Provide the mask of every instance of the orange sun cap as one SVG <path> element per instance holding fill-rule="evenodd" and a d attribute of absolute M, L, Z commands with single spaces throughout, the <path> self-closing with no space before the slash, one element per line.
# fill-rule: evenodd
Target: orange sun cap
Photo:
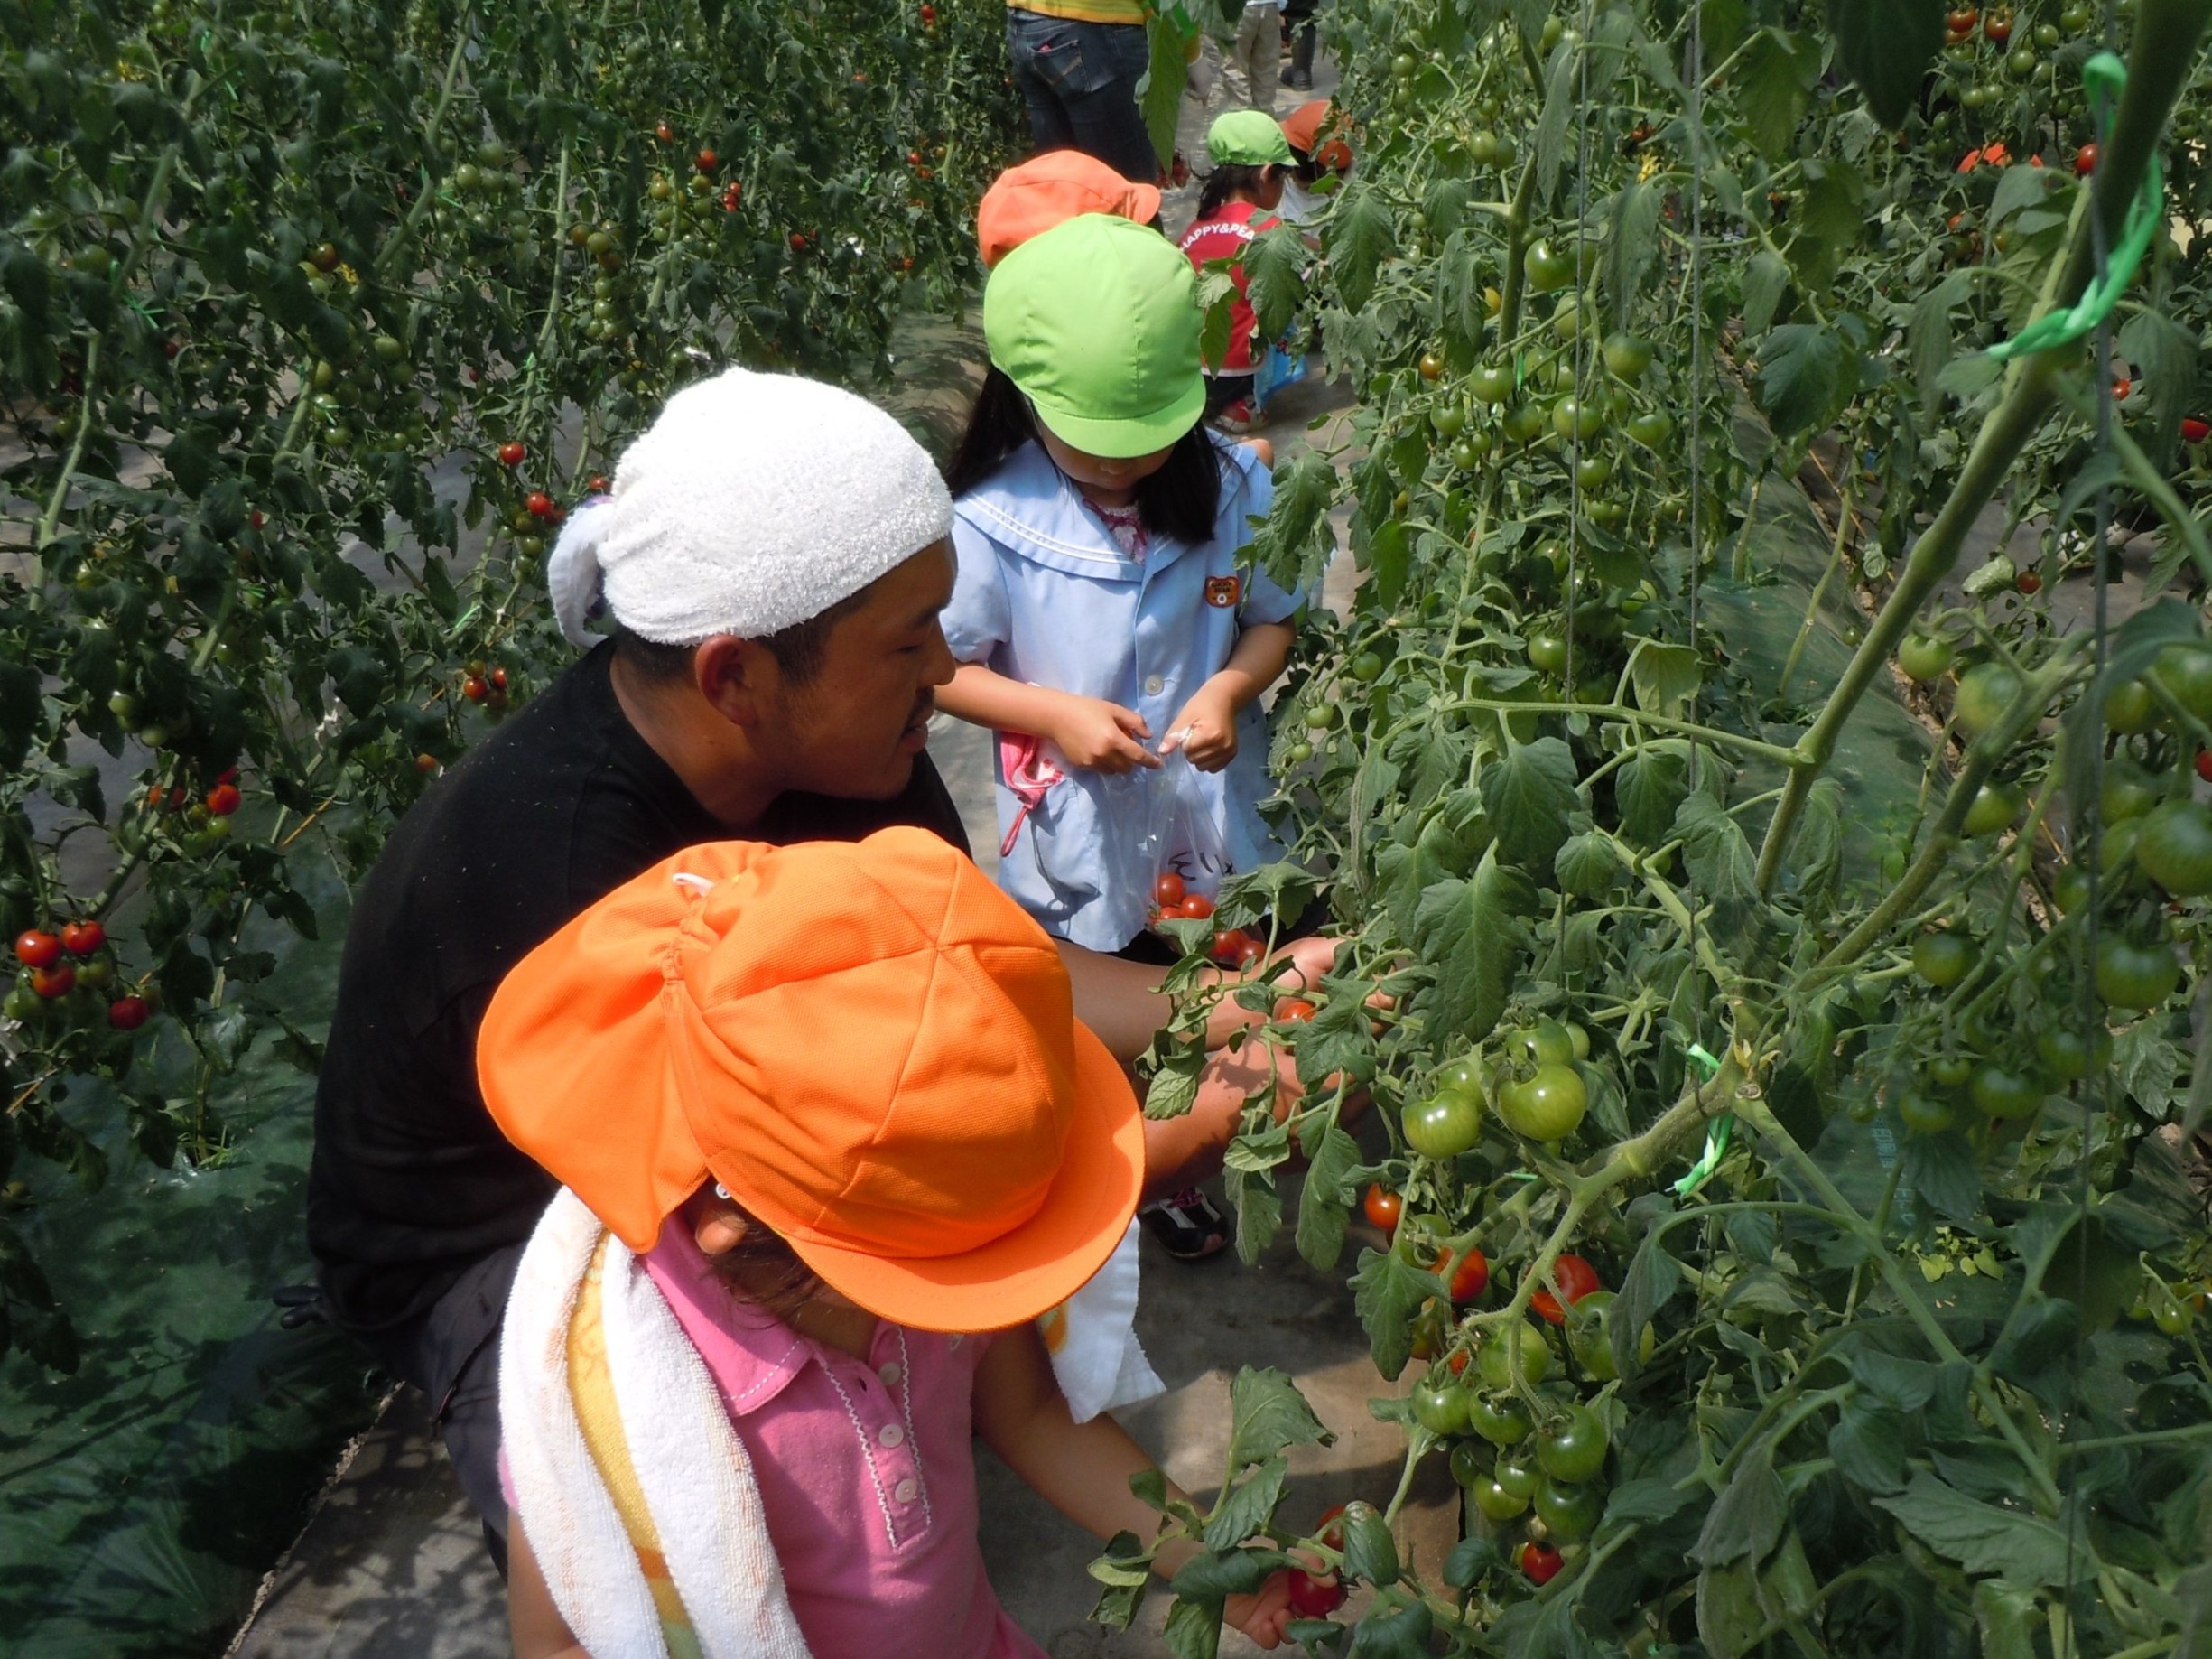
<path fill-rule="evenodd" d="M 711 1179 L 776 1233 L 829 1285 L 869 1312 L 921 1329 L 976 1332 L 1021 1323 L 1062 1302 L 1097 1272 L 1127 1231 L 1143 1176 L 1142 1118 L 1121 1067 L 1073 1014 L 1069 983 L 1051 938 L 958 851 L 926 831 L 902 826 L 853 843 L 714 843 L 684 850 L 614 890 L 524 958 L 497 989 L 480 1029 L 477 1065 L 485 1098 L 504 1133 L 571 1189 L 633 1251 L 651 1248 L 665 1219 Z"/>
<path fill-rule="evenodd" d="M 1295 152 L 1313 159 L 1326 169 L 1342 173 L 1352 165 L 1352 153 L 1342 135 L 1349 126 L 1327 98 L 1310 100 L 1280 120 L 1279 126 Z M 1333 135 L 1315 150 L 1325 127 Z"/>
<path fill-rule="evenodd" d="M 1079 150 L 1047 151 L 1000 173 L 982 197 L 976 214 L 981 256 L 987 267 L 993 266 L 1018 245 L 1071 219 L 1088 213 L 1108 213 L 1146 225 L 1156 219 L 1161 208 L 1161 193 L 1154 185 L 1129 181 L 1116 170 Z"/>

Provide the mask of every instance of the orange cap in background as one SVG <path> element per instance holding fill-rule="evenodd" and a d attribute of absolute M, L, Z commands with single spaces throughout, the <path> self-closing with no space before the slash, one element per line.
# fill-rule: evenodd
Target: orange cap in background
<path fill-rule="evenodd" d="M 1001 173 L 983 195 L 977 214 L 980 253 L 986 266 L 993 266 L 1016 246 L 1073 218 L 1090 213 L 1107 213 L 1146 225 L 1157 218 L 1162 196 L 1154 185 L 1129 181 L 1114 169 L 1082 151 L 1064 149 L 1046 152 Z"/>
<path fill-rule="evenodd" d="M 894 827 L 857 843 L 714 843 L 688 849 L 619 887 L 524 958 L 497 991 L 480 1029 L 477 1066 L 486 1101 L 505 1134 L 570 1188 L 634 1251 L 652 1247 L 664 1219 L 711 1179 L 776 1234 L 828 1284 L 871 1313 L 919 1328 L 976 1332 L 1026 1321 L 1063 1301 L 1098 1271 L 1125 1234 L 1143 1177 L 1142 1119 L 1124 1073 L 1098 1039 L 1074 1020 L 1067 977 L 1050 937 L 961 853 L 925 830 Z"/>
<path fill-rule="evenodd" d="M 1349 124 L 1336 117 L 1333 101 L 1325 98 L 1310 100 L 1280 120 L 1279 126 L 1294 150 L 1340 173 L 1351 166 L 1353 159 L 1351 148 L 1341 135 L 1334 135 L 1315 150 L 1324 127 L 1341 135 Z"/>

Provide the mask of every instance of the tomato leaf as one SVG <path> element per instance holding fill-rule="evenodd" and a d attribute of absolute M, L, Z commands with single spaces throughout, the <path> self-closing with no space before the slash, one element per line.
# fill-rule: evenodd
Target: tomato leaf
<path fill-rule="evenodd" d="M 1340 193 L 1324 232 L 1330 268 L 1345 310 L 1354 312 L 1362 312 L 1372 294 L 1376 273 L 1396 247 L 1395 220 L 1388 204 L 1377 191 L 1355 180 Z"/>
<path fill-rule="evenodd" d="M 1849 392 L 1843 383 L 1844 353 L 1841 337 L 1826 324 L 1791 322 L 1771 330 L 1759 348 L 1758 401 L 1778 436 L 1786 440 L 1797 433 L 1822 426 L 1834 415 Z"/>
<path fill-rule="evenodd" d="M 1698 904 L 1712 906 L 1715 927 L 1724 934 L 1747 943 L 1762 931 L 1768 910 L 1757 882 L 1756 859 L 1740 824 L 1707 793 L 1693 791 L 1676 813 L 1674 831 L 1683 841 L 1684 857 Z"/>
<path fill-rule="evenodd" d="M 1923 406 L 1932 408 L 1940 405 L 1936 387 L 1956 348 L 1950 312 L 1972 294 L 1973 272 L 1963 269 L 1948 273 L 1915 302 L 1907 328 L 1907 349 L 1912 380 Z"/>
<path fill-rule="evenodd" d="M 1713 1659 L 1742 1659 L 1769 1623 L 1758 1600 L 1756 1575 L 1747 1563 L 1732 1563 L 1726 1566 L 1706 1567 L 1696 1580 L 1696 1614 L 1698 1636 Z"/>
<path fill-rule="evenodd" d="M 1594 898 L 1603 893 L 1621 875 L 1623 869 L 1608 838 L 1592 830 L 1570 837 L 1562 844 L 1554 859 L 1553 871 L 1562 890 L 1577 897 Z"/>
<path fill-rule="evenodd" d="M 1733 1475 L 1716 1498 L 1691 1553 L 1709 1568 L 1743 1560 L 1760 1561 L 1778 1543 L 1788 1515 L 1788 1498 L 1781 1481 L 1772 1467 L 1773 1443 L 1771 1437 L 1764 1436 L 1738 1460 Z"/>
<path fill-rule="evenodd" d="M 1979 1169 L 1969 1142 L 1955 1130 L 1934 1135 L 1912 1135 L 1906 1139 L 1903 1154 L 1903 1181 L 1921 1201 L 1938 1215 L 1953 1221 L 1966 1221 L 1974 1215 L 1980 1200 L 1981 1182 Z"/>
<path fill-rule="evenodd" d="M 1216 1659 L 1222 1626 L 1222 1598 L 1204 1600 L 1185 1598 L 1173 1603 L 1161 1633 L 1161 1640 L 1173 1659 Z M 1186 1570 L 1207 1558 L 1198 1557 L 1185 1566 Z"/>
<path fill-rule="evenodd" d="M 1268 519 L 1254 536 L 1251 557 L 1259 569 L 1287 592 L 1315 592 L 1337 544 L 1326 515 L 1336 495 L 1337 473 L 1326 456 L 1310 450 L 1274 474 L 1273 498 Z"/>
<path fill-rule="evenodd" d="M 1501 1015 L 1528 935 L 1522 918 L 1533 899 L 1527 878 L 1499 864 L 1495 846 L 1487 851 L 1471 878 L 1437 882 L 1422 892 L 1411 940 L 1436 977 L 1418 995 L 1417 1003 L 1437 1042 L 1456 1039 L 1472 1043 L 1485 1039 Z"/>
<path fill-rule="evenodd" d="M 1942 42 L 1942 0 L 1829 0 L 1828 15 L 1840 66 L 1860 88 L 1870 111 L 1883 127 L 1900 127 L 1914 107 L 1924 76 Z"/>
<path fill-rule="evenodd" d="M 1188 75 L 1188 48 L 1197 38 L 1198 25 L 1177 7 L 1165 11 L 1148 10 L 1145 23 L 1148 51 L 1148 67 L 1139 87 L 1139 108 L 1159 163 L 1164 168 L 1173 160 L 1176 123 Z"/>
<path fill-rule="evenodd" d="M 1101 1593 L 1088 1617 L 1109 1629 L 1126 1629 L 1130 1624 L 1151 1581 L 1150 1553 L 1133 1532 L 1122 1531 L 1109 1541 L 1103 1552 L 1088 1563 L 1087 1572 L 1101 1585 Z"/>
<path fill-rule="evenodd" d="M 1434 1275 L 1419 1272 L 1392 1252 L 1362 1251 L 1350 1283 L 1355 1293 L 1355 1309 L 1369 1336 L 1371 1357 L 1382 1377 L 1395 1379 L 1404 1369 L 1411 1351 L 1410 1325 L 1415 1313 L 1429 1297 L 1442 1293 L 1443 1288 Z"/>
<path fill-rule="evenodd" d="M 1443 1572 L 1444 1581 L 1453 1589 L 1464 1590 L 1478 1583 L 1484 1576 L 1502 1564 L 1503 1558 L 1495 1542 L 1479 1535 L 1471 1535 L 1461 1540 L 1447 1557 Z"/>
<path fill-rule="evenodd" d="M 1608 309 L 1607 322 L 1613 327 L 1627 327 L 1632 303 L 1654 262 L 1661 203 L 1659 192 L 1647 181 L 1637 181 L 1616 195 L 1609 224 L 1602 272 Z"/>
<path fill-rule="evenodd" d="M 1475 233 L 1463 228 L 1451 234 L 1437 260 L 1437 301 L 1439 325 L 1446 341 L 1455 353 L 1471 357 L 1480 350 L 1489 323 L 1483 267 L 1477 256 Z"/>
<path fill-rule="evenodd" d="M 1262 233 L 1247 250 L 1243 264 L 1248 278 L 1248 297 L 1253 308 L 1259 339 L 1269 340 L 1280 339 L 1290 327 L 1305 294 L 1305 270 L 1313 258 L 1298 231 L 1285 223 Z"/>
<path fill-rule="evenodd" d="M 1830 1429 L 1826 1442 L 1829 1454 L 1845 1477 L 1870 1493 L 1887 1494 L 1902 1490 L 1908 1475 L 1907 1456 L 1916 1439 L 1904 1414 L 1864 1394 L 1845 1401 L 1836 1421 Z"/>
<path fill-rule="evenodd" d="M 2084 1581 L 2098 1569 L 2097 1558 L 2086 1539 L 2077 1539 L 2070 1552 L 2067 1536 L 2058 1525 L 2038 1515 L 1994 1506 L 1966 1496 L 1931 1474 L 1919 1470 L 1901 1495 L 1874 1497 L 1876 1505 L 1889 1512 L 1914 1536 L 1936 1552 L 1961 1563 L 1969 1572 L 2001 1574 L 2012 1582 L 2050 1587 L 2066 1583 L 2070 1559 L 2075 1582 Z"/>
<path fill-rule="evenodd" d="M 1556 191 L 1559 173 L 1566 156 L 1574 112 L 1577 107 L 1575 92 L 1575 51 L 1564 43 L 1556 48 L 1547 70 L 1546 96 L 1532 144 L 1529 166 L 1533 170 L 1538 200 L 1548 203 Z"/>
<path fill-rule="evenodd" d="M 1982 1659 L 2033 1659 L 2037 1652 L 2036 1632 L 2044 1625 L 2041 1611 L 2034 1592 L 1998 1579 L 1984 1579 L 1974 1585 L 1973 1601 Z"/>
<path fill-rule="evenodd" d="M 1630 666 L 1632 690 L 1639 706 L 1650 713 L 1678 714 L 1696 694 L 1702 678 L 1696 653 L 1688 645 L 1663 643 L 1648 638 L 1637 643 Z"/>
<path fill-rule="evenodd" d="M 1248 1171 L 1231 1163 L 1224 1171 L 1224 1191 L 1236 1213 L 1235 1249 L 1246 1266 L 1255 1265 L 1280 1227 L 1283 1203 L 1270 1173 Z"/>
<path fill-rule="evenodd" d="M 1348 1172 L 1360 1166 L 1361 1155 L 1356 1141 L 1333 1122 L 1324 1129 L 1319 1147 L 1314 1152 L 1300 1193 L 1295 1243 L 1302 1257 L 1317 1269 L 1333 1269 L 1341 1254 L 1352 1198 L 1347 1181 Z"/>
<path fill-rule="evenodd" d="M 1197 302 L 1203 319 L 1200 344 L 1201 360 L 1213 368 L 1219 368 L 1227 355 L 1233 326 L 1233 309 L 1239 294 L 1229 269 L 1230 260 L 1211 262 L 1197 278 Z"/>
<path fill-rule="evenodd" d="M 1819 70 L 1821 51 L 1814 40 L 1768 27 L 1746 49 L 1734 76 L 1740 93 L 1740 111 L 1747 137 L 1769 160 L 1780 160 L 1787 152 Z"/>
<path fill-rule="evenodd" d="M 1581 809 L 1576 769 L 1572 752 L 1561 739 L 1549 736 L 1513 747 L 1483 769 L 1476 783 L 1501 852 L 1513 863 L 1533 868 L 1547 866 L 1569 833 L 1568 818 Z"/>
<path fill-rule="evenodd" d="M 1229 1486 L 1221 1495 L 1208 1518 L 1202 1536 L 1213 1549 L 1231 1550 L 1266 1527 L 1281 1498 L 1287 1470 L 1287 1459 L 1278 1454 L 1260 1464 Z"/>
<path fill-rule="evenodd" d="M 1649 743 L 1614 773 L 1613 791 L 1623 838 L 1648 850 L 1665 841 L 1678 810 L 1688 793 L 1686 765 L 1680 752 Z"/>
<path fill-rule="evenodd" d="M 1754 340 L 1767 331 L 1778 310 L 1789 279 L 1789 266 L 1778 253 L 1762 249 L 1747 263 L 1740 284 L 1740 306 L 1745 337 Z"/>
<path fill-rule="evenodd" d="M 1621 1284 L 1607 1330 L 1616 1368 L 1622 1377 L 1633 1377 L 1640 1369 L 1641 1332 L 1681 1285 L 1681 1265 L 1660 1246 L 1660 1235 L 1655 1225 L 1647 1234 Z M 1654 1217 L 1655 1222 L 1668 1212 L 1662 1208 Z"/>

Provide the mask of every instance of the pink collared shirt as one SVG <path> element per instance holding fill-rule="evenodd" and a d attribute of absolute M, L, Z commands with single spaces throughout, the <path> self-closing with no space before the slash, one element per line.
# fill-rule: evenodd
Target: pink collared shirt
<path fill-rule="evenodd" d="M 668 1226 L 644 1264 L 717 1383 L 752 1466 L 794 1612 L 815 1659 L 869 1659 L 890 1651 L 958 1659 L 1046 1659 L 999 1606 L 981 1558 L 971 1400 L 976 1366 L 990 1337 L 924 1333 L 879 1320 L 867 1363 L 811 1340 L 731 1291 L 682 1226 Z"/>

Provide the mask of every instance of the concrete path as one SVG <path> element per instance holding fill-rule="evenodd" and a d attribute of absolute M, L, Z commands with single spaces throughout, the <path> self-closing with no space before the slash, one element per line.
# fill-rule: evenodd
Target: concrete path
<path fill-rule="evenodd" d="M 1230 1425 L 1228 1387 L 1239 1365 L 1274 1366 L 1292 1375 L 1337 1441 L 1293 1455 L 1294 1494 L 1283 1514 L 1301 1523 L 1356 1495 L 1384 1502 L 1394 1487 L 1404 1446 L 1399 1430 L 1373 1421 L 1367 1401 L 1389 1390 L 1370 1364 L 1344 1277 L 1363 1239 L 1356 1227 L 1339 1272 L 1317 1273 L 1295 1254 L 1287 1221 L 1278 1244 L 1252 1270 L 1226 1256 L 1196 1265 L 1176 1264 L 1147 1240 L 1139 1330 L 1168 1392 L 1122 1419 L 1176 1480 L 1204 1500 L 1218 1487 Z M 429 1426 L 425 1402 L 403 1389 L 353 1451 L 230 1650 L 234 1659 L 492 1659 L 507 1652 L 504 1590 L 482 1552 L 479 1530 Z M 1095 1591 L 1083 1569 L 1098 1547 L 980 1448 L 985 1558 L 1008 1609 L 1057 1659 L 1157 1654 L 1167 1597 L 1150 1597 L 1129 1633 L 1111 1634 L 1086 1621 Z M 943 443 L 954 432 L 976 370 L 971 326 L 926 325 L 901 364 L 900 402 L 907 417 Z M 931 749 L 962 810 L 980 863 L 996 864 L 989 735 L 940 716 Z M 1434 1459 L 1405 1515 L 1403 1545 L 1432 1570 L 1457 1536 L 1457 1493 Z M 1350 405 L 1349 393 L 1316 377 L 1278 396 L 1268 435 L 1286 461 Z M 1222 105 L 1185 98 L 1180 148 L 1199 164 L 1205 125 Z M 1196 185 L 1169 193 L 1163 217 L 1173 231 L 1188 223 Z M 1334 572 L 1328 597 L 1340 604 L 1349 592 L 1350 572 Z M 1278 105 L 1286 112 L 1311 95 L 1284 89 Z M 1249 1642 L 1229 1636 L 1223 1654 L 1256 1653 Z M 1323 64 L 1319 92 L 1334 82 Z"/>

